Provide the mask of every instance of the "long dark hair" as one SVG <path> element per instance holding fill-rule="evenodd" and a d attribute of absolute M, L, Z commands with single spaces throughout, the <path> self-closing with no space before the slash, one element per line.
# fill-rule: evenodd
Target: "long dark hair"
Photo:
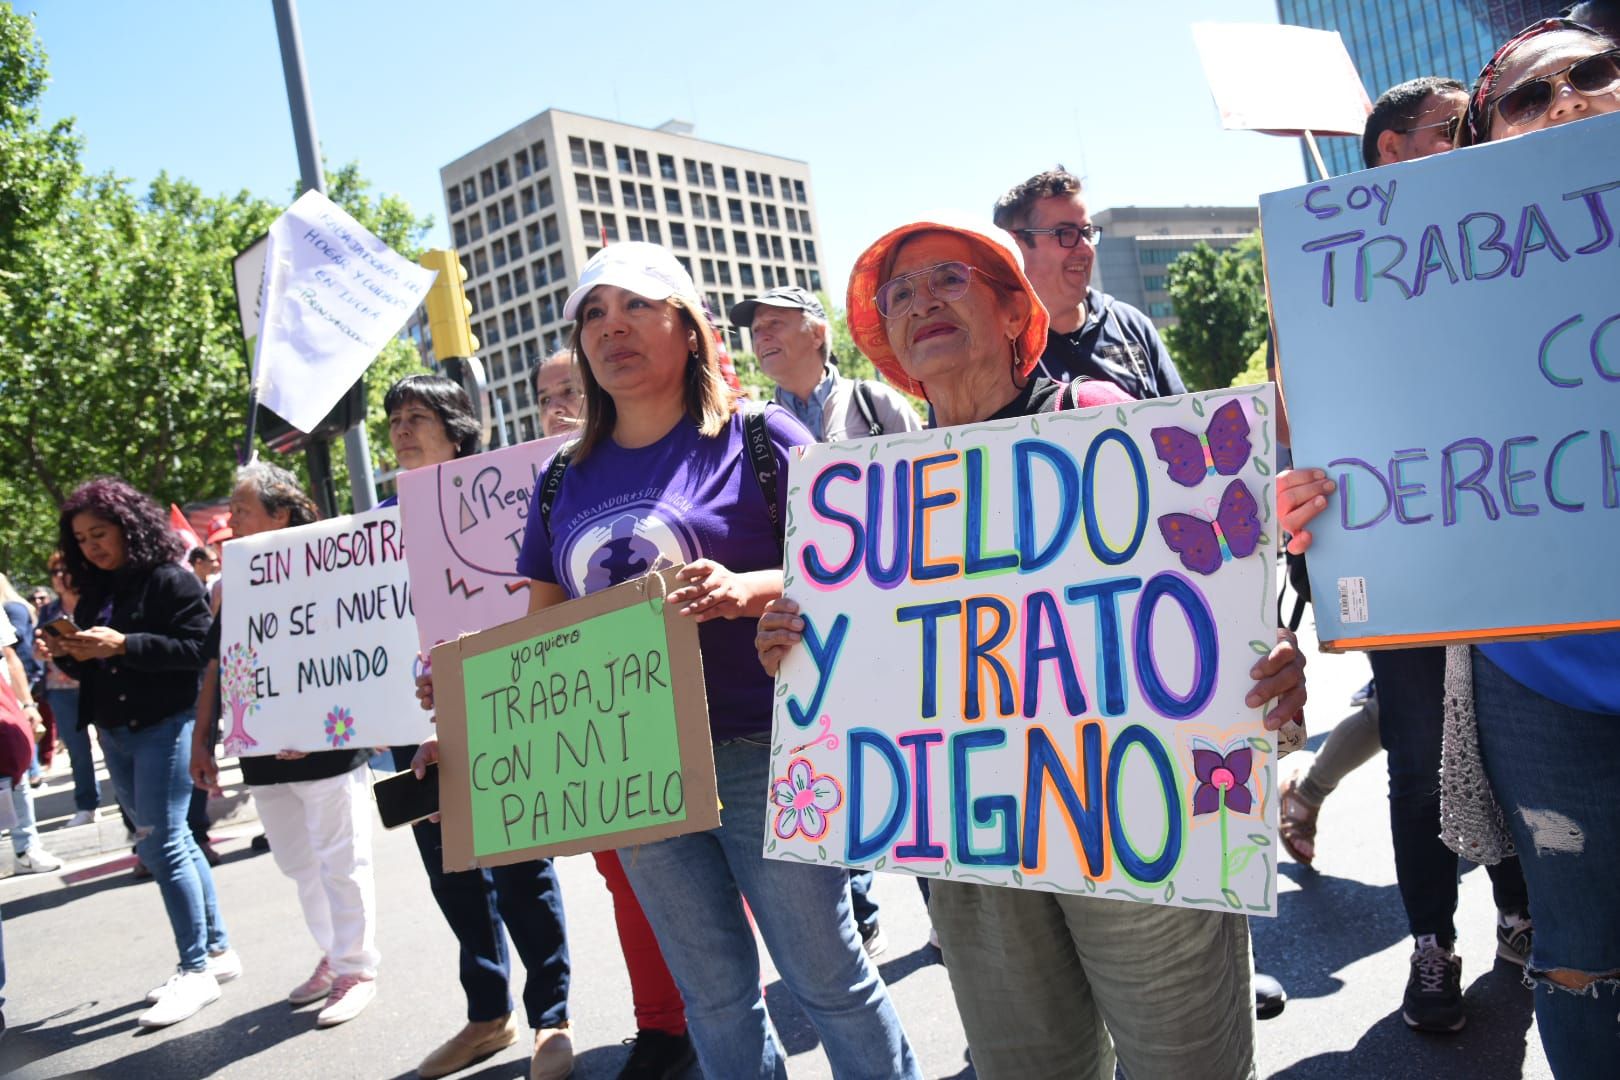
<path fill-rule="evenodd" d="M 403 377 L 389 388 L 384 399 L 384 415 L 391 416 L 409 401 L 418 401 L 436 413 L 444 427 L 448 438 L 456 447 L 456 458 L 463 458 L 478 453 L 480 430 L 470 398 L 461 385 L 446 377 L 430 374 L 416 374 Z"/>
<path fill-rule="evenodd" d="M 74 535 L 73 519 L 80 514 L 87 513 L 119 527 L 123 535 L 125 562 L 118 574 L 144 575 L 162 564 L 176 562 L 186 551 L 186 544 L 171 528 L 167 516 L 155 502 L 120 478 L 104 476 L 90 480 L 75 490 L 62 506 L 59 517 L 59 546 L 69 576 L 81 593 L 104 593 L 112 582 L 113 574 L 95 567 L 86 560 Z"/>

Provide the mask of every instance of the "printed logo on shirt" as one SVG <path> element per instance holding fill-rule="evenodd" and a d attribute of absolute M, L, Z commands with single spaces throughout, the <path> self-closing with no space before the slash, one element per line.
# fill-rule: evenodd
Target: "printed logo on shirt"
<path fill-rule="evenodd" d="M 560 568 L 572 593 L 579 597 L 646 574 L 663 558 L 667 564 L 681 564 L 702 557 L 699 543 L 668 503 L 649 500 L 608 506 L 575 517 L 569 522 L 570 528 L 561 551 Z"/>

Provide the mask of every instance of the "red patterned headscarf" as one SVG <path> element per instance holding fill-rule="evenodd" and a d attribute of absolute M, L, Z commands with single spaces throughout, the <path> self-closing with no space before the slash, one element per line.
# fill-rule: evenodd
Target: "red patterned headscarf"
<path fill-rule="evenodd" d="M 1488 142 L 1491 125 L 1490 108 L 1501 68 L 1509 57 L 1528 41 L 1547 33 L 1563 31 L 1573 31 L 1590 35 L 1601 40 L 1608 40 L 1602 33 L 1587 25 L 1565 18 L 1548 18 L 1526 27 L 1500 46 L 1480 72 L 1471 90 L 1469 104 L 1463 124 L 1461 145 L 1473 145 Z"/>

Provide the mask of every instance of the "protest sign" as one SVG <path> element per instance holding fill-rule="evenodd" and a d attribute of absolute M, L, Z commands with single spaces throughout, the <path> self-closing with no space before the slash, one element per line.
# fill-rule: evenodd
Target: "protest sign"
<path fill-rule="evenodd" d="M 324 195 L 312 190 L 306 192 L 272 224 L 265 253 L 261 308 L 263 315 L 255 347 L 254 378 L 259 400 L 301 431 L 313 430 L 398 331 L 425 297 L 435 274 L 398 255 Z M 245 256 L 236 273 L 251 276 L 251 259 Z M 248 318 L 239 290 L 240 315 Z"/>
<path fill-rule="evenodd" d="M 1309 561 L 1319 636 L 1327 649 L 1513 639 L 1620 626 L 1620 569 L 1612 557 L 1620 512 L 1620 264 L 1613 219 L 1620 206 L 1620 116 L 1604 117 L 1268 195 L 1260 200 L 1267 276 L 1296 464 L 1325 468 L 1341 487 L 1314 524 Z"/>
<path fill-rule="evenodd" d="M 1275 913 L 1276 741 L 1245 701 L 1252 665 L 1276 643 L 1273 394 L 1269 384 L 903 435 L 803 447 L 790 462 L 786 594 L 800 603 L 807 630 L 777 679 L 765 854 L 773 858 L 911 873 L 932 878 L 1269 915 Z"/>
<path fill-rule="evenodd" d="M 662 599 L 679 586 L 676 566 L 435 647 L 432 652 L 439 740 L 441 809 L 446 872 L 628 846 L 718 827 L 719 814 L 697 626 Z"/>
<path fill-rule="evenodd" d="M 234 539 L 223 545 L 220 678 L 226 755 L 240 756 L 417 743 L 432 731 L 429 716 L 416 705 L 413 672 L 417 642 L 397 508 L 390 508 Z"/>
<path fill-rule="evenodd" d="M 528 609 L 527 581 L 514 569 L 524 533 L 530 501 L 543 465 L 570 436 L 553 436 L 405 472 L 396 479 L 421 650 L 426 654 L 435 644 L 521 617 Z"/>
<path fill-rule="evenodd" d="M 1290 25 L 1214 23 L 1197 23 L 1191 27 L 1204 71 L 1225 129 L 1259 130 L 1277 134 L 1360 135 L 1372 105 L 1339 33 Z"/>

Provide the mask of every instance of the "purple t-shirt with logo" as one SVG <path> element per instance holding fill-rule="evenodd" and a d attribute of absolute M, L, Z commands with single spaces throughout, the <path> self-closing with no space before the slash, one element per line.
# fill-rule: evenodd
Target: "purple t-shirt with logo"
<path fill-rule="evenodd" d="M 708 558 L 737 573 L 781 567 L 783 554 L 744 443 L 744 417 L 739 411 L 722 434 L 705 439 L 689 416 L 653 445 L 629 450 L 604 439 L 583 461 L 570 462 L 551 509 L 549 530 L 538 512 L 539 483 L 535 487 L 516 570 L 529 578 L 563 586 L 573 599 L 645 574 L 662 556 L 671 565 Z M 699 625 L 712 736 L 717 740 L 767 732 L 771 723 L 773 682 L 758 661 L 754 643 L 757 619 L 712 620 Z M 786 520 L 788 450 L 816 440 L 785 408 L 767 406 L 764 419 L 777 469 L 777 497 L 780 520 Z"/>

